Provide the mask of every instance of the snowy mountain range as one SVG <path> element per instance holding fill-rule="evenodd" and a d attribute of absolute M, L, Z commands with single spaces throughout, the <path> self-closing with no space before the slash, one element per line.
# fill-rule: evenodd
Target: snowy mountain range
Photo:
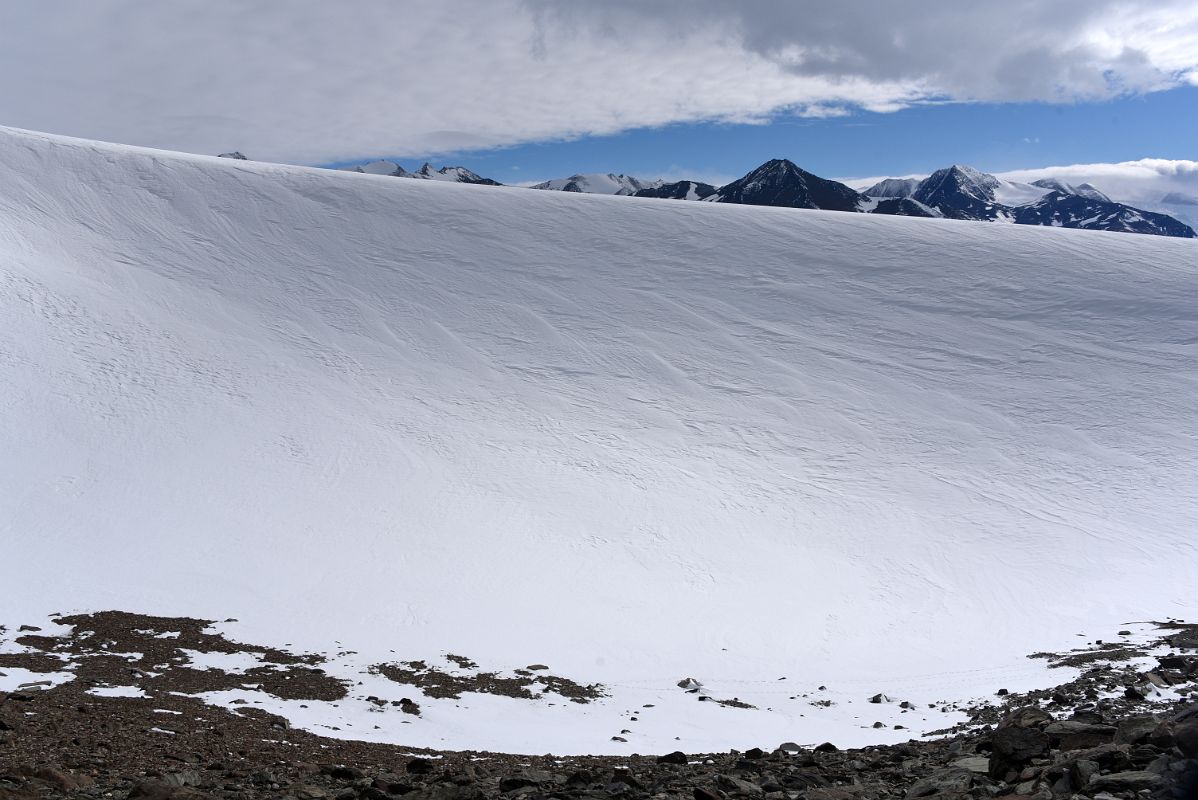
<path fill-rule="evenodd" d="M 576 174 L 567 178 L 555 179 L 536 184 L 530 187 L 532 189 L 627 196 L 636 194 L 637 192 L 657 189 L 663 185 L 663 181 L 648 181 L 621 174 L 605 173 L 593 173 L 589 174 Z"/>
<path fill-rule="evenodd" d="M 953 219 L 1012 222 L 1016 224 L 1041 225 L 1194 238 L 1195 233 L 1190 227 L 1167 215 L 1142 210 L 1114 202 L 1088 182 L 1075 186 L 1056 179 L 1040 179 L 1032 183 L 1022 183 L 1006 180 L 964 166 L 955 166 L 935 172 L 922 181 L 888 179 L 863 190 L 870 197 L 909 198 L 928 216 L 941 216 Z"/>
<path fill-rule="evenodd" d="M 450 182 L 497 186 L 502 184 L 491 179 L 482 177 L 472 171 L 460 166 L 449 166 L 434 169 L 430 163 L 425 163 L 419 170 L 409 171 L 397 163 L 387 160 L 378 160 L 364 164 L 341 168 L 342 170 L 368 174 Z"/>
<path fill-rule="evenodd" d="M 1115 202 L 1087 182 L 1074 186 L 1058 179 L 1044 178 L 1030 184 L 1007 180 L 960 165 L 942 169 L 923 179 L 885 179 L 859 192 L 842 183 L 814 176 L 787 160 L 771 160 L 740 179 L 718 189 L 691 182 L 683 182 L 636 193 L 641 197 L 663 197 L 714 202 L 831 210 L 920 217 L 942 217 L 961 220 L 990 221 L 1194 238 L 1195 230 L 1168 215 L 1146 211 Z"/>
<path fill-rule="evenodd" d="M 342 700 L 271 699 L 239 685 L 194 693 L 208 703 L 274 714 L 323 735 L 424 747 L 533 753 L 709 753 L 756 744 L 899 742 L 966 721 L 971 699 L 1045 687 L 1059 678 L 1027 654 L 1113 636 L 1127 621 L 1194 616 L 1194 520 L 1198 518 L 1198 405 L 1194 401 L 1194 241 L 994 224 L 960 224 L 863 213 L 800 213 L 747 202 L 841 203 L 853 197 L 781 162 L 722 196 L 739 202 L 649 201 L 388 177 L 171 153 L 0 128 L 0 587 L 0 624 L 43 626 L 49 613 L 113 609 L 212 620 L 240 640 L 327 654 L 319 669 L 347 682 Z M 521 697 L 463 689 L 459 697 L 427 690 L 416 664 L 450 677 L 554 675 L 605 691 L 586 704 L 540 689 Z M 190 665 L 259 683 L 257 656 L 194 650 Z M 422 715 L 379 711 L 378 700 L 417 699 Z"/>
<path fill-rule="evenodd" d="M 742 178 L 720 187 L 689 179 L 670 183 L 611 173 L 577 174 L 532 185 L 532 189 L 596 194 L 870 213 L 874 214 L 1012 223 L 1192 238 L 1196 235 L 1191 226 L 1169 213 L 1149 211 L 1116 201 L 1088 181 L 1074 183 L 1049 175 L 1026 182 L 1003 178 L 957 164 L 926 177 L 887 178 L 858 188 L 811 174 L 784 158 L 766 162 Z M 435 171 L 428 163 L 414 173 L 391 161 L 378 161 L 343 169 L 371 174 L 492 185 L 501 185 L 462 167 L 444 167 Z M 1159 195 L 1159 206 L 1198 216 L 1198 197 L 1176 190 Z"/>
<path fill-rule="evenodd" d="M 1169 215 L 1193 228 L 1198 228 L 1198 161 L 1155 159 L 1143 159 L 1112 164 L 1088 164 L 1013 171 L 1000 174 L 1001 178 L 1013 181 L 1037 182 L 1042 179 L 1054 179 L 1076 185 L 1088 183 L 1100 188 L 1104 194 L 1119 202 L 1136 207 Z"/>

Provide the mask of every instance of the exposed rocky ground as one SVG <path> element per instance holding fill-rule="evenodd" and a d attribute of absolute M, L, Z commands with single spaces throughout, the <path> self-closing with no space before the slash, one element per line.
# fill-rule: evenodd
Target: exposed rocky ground
<path fill-rule="evenodd" d="M 321 699 L 343 696 L 347 688 L 320 671 L 320 657 L 264 648 L 251 649 L 264 665 L 236 673 L 187 666 L 186 651 L 227 652 L 246 647 L 207 632 L 207 622 L 107 612 L 57 620 L 74 628 L 67 637 L 42 636 L 37 630 L 12 632 L 26 652 L 0 656 L 0 667 L 52 674 L 70 660 L 77 678 L 55 686 L 30 685 L 0 696 L 0 800 L 71 797 L 158 800 L 293 798 L 300 800 L 469 800 L 486 797 L 535 798 L 760 798 L 764 800 L 870 800 L 874 798 L 1093 798 L 1198 798 L 1198 626 L 1174 622 L 1159 624 L 1160 639 L 1149 646 L 1100 641 L 1069 653 L 1035 655 L 1053 666 L 1082 669 L 1080 676 L 1043 690 L 1019 694 L 996 688 L 994 699 L 967 707 L 971 720 L 931 740 L 842 751 L 830 743 L 807 749 L 788 742 L 731 753 L 593 757 L 524 756 L 466 752 L 445 753 L 327 738 L 290 728 L 285 720 L 251 707 L 217 708 L 189 694 L 251 681 L 279 697 Z M 431 692 L 479 690 L 446 682 L 414 661 L 396 667 L 426 681 Z M 543 665 L 531 665 L 509 689 L 518 692 L 564 680 L 545 675 Z M 96 688 L 133 683 L 145 696 L 96 696 Z M 600 698 L 601 688 L 564 683 L 565 693 L 581 690 L 580 701 Z M 404 713 L 419 714 L 419 701 L 405 698 Z M 460 655 L 464 668 L 478 666 Z"/>

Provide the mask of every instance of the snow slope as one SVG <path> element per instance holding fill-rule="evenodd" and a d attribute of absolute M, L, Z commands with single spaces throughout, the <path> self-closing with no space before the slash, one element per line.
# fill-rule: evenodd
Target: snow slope
<path fill-rule="evenodd" d="M 864 703 L 875 692 L 923 703 L 1048 683 L 1024 654 L 1106 635 L 1127 619 L 1193 615 L 1198 453 L 1195 241 L 707 203 L 678 203 L 420 181 L 173 154 L 0 129 L 0 585 L 0 620 L 14 625 L 53 611 L 109 608 L 242 620 L 234 632 L 250 641 L 322 649 L 335 639 L 357 665 L 457 652 L 497 670 L 539 662 L 574 680 L 608 684 L 612 697 L 592 707 L 481 696 L 427 703 L 425 719 L 401 725 L 376 716 L 338 733 L 414 744 L 537 752 L 663 752 L 798 742 L 896 740 L 952 722 L 954 714 L 908 714 Z M 750 711 L 697 702 L 674 685 L 685 676 L 760 707 Z M 342 708 L 282 708 L 316 730 Z M 824 683 L 837 705 L 823 709 L 795 697 Z"/>

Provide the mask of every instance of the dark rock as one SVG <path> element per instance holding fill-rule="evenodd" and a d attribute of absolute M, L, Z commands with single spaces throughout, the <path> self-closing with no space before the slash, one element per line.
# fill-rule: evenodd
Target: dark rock
<path fill-rule="evenodd" d="M 1198 759 L 1198 719 L 1193 719 L 1174 724 L 1173 733 L 1174 744 L 1187 758 Z"/>
<path fill-rule="evenodd" d="M 0 800 L 38 800 L 37 795 L 27 792 L 0 785 Z"/>
<path fill-rule="evenodd" d="M 1000 727 L 1037 728 L 1042 728 L 1053 722 L 1053 717 L 1047 712 L 1035 706 L 1026 706 L 1014 710 L 1008 713 L 1000 723 Z"/>
<path fill-rule="evenodd" d="M 964 769 L 976 774 L 987 774 L 989 770 L 989 759 L 981 756 L 971 756 L 954 761 L 952 766 L 957 768 Z"/>
<path fill-rule="evenodd" d="M 407 763 L 405 768 L 408 774 L 419 775 L 424 775 L 432 773 L 435 765 L 432 760 L 418 757 L 410 759 Z"/>
<path fill-rule="evenodd" d="M 935 772 L 930 775 L 915 782 L 908 790 L 905 796 L 907 800 L 935 795 L 947 792 L 966 792 L 970 787 L 973 780 L 973 774 L 970 770 L 952 767 Z"/>
<path fill-rule="evenodd" d="M 767 755 L 761 748 L 753 747 L 743 753 L 743 758 L 753 760 L 764 759 Z"/>
<path fill-rule="evenodd" d="M 509 792 L 528 787 L 540 787 L 554 782 L 554 776 L 546 770 L 526 769 L 500 779 L 499 787 L 502 792 Z"/>
<path fill-rule="evenodd" d="M 764 795 L 764 791 L 760 786 L 736 777 L 724 775 L 716 775 L 715 780 L 716 787 L 725 792 L 747 796 L 760 796 Z"/>
<path fill-rule="evenodd" d="M 371 784 L 377 789 L 389 795 L 402 795 L 413 791 L 413 786 L 399 776 L 389 773 L 380 774 Z"/>
<path fill-rule="evenodd" d="M 1146 743 L 1160 750 L 1168 750 L 1174 746 L 1174 739 L 1173 726 L 1168 722 L 1162 722 L 1150 733 L 1146 739 Z"/>
<path fill-rule="evenodd" d="M 628 769 L 615 769 L 610 779 L 609 784 L 621 784 L 630 788 L 638 790 L 644 790 L 643 786 Z"/>
<path fill-rule="evenodd" d="M 1138 791 L 1142 789 L 1150 789 L 1156 786 L 1161 780 L 1159 775 L 1145 771 L 1131 771 L 1094 776 L 1087 786 L 1087 790 L 1092 793 L 1107 791 L 1119 792 L 1126 791 Z"/>
<path fill-rule="evenodd" d="M 838 752 L 840 748 L 829 742 L 825 742 L 813 748 L 815 752 L 826 753 Z"/>
<path fill-rule="evenodd" d="M 1037 729 L 1013 726 L 1002 727 L 995 731 L 991 738 L 992 751 L 990 758 L 989 776 L 996 780 L 1003 780 L 1009 772 L 1021 770 L 1031 759 L 1046 754 L 1049 747 L 1049 737 Z"/>
<path fill-rule="evenodd" d="M 334 765 L 322 769 L 323 773 L 336 780 L 349 781 L 361 779 L 365 776 L 362 770 L 352 767 L 341 765 Z"/>
<path fill-rule="evenodd" d="M 1075 790 L 1079 790 L 1087 788 L 1090 781 L 1093 777 L 1099 773 L 1099 767 L 1097 763 L 1093 761 L 1085 759 L 1079 759 L 1068 765 L 1068 772 L 1072 785 Z"/>
<path fill-rule="evenodd" d="M 720 796 L 708 790 L 698 787 L 694 787 L 692 792 L 694 800 L 722 800 Z"/>
<path fill-rule="evenodd" d="M 567 786 L 575 787 L 592 785 L 598 779 L 590 772 L 586 770 L 577 770 L 568 776 L 566 782 Z"/>
<path fill-rule="evenodd" d="M 1140 744 L 1146 741 L 1161 722 L 1157 717 L 1150 715 L 1136 715 L 1125 718 L 1119 722 L 1114 738 L 1116 744 Z"/>
<path fill-rule="evenodd" d="M 1065 751 L 1069 751 L 1087 749 L 1113 741 L 1116 731 L 1114 726 L 1085 723 L 1075 720 L 1053 722 L 1045 727 L 1045 732 L 1056 747 Z"/>
<path fill-rule="evenodd" d="M 657 763 L 681 765 L 686 765 L 689 760 L 686 754 L 680 751 L 674 751 L 674 752 L 660 756 L 656 759 Z"/>
<path fill-rule="evenodd" d="M 127 796 L 129 800 L 199 800 L 207 796 L 194 789 L 187 787 L 170 786 L 156 781 L 143 781 L 134 785 Z"/>
<path fill-rule="evenodd" d="M 304 784 L 290 786 L 288 790 L 289 795 L 297 800 L 325 800 L 330 797 L 330 793 L 318 787 Z"/>
<path fill-rule="evenodd" d="M 1162 670 L 1186 670 L 1187 666 L 1187 660 L 1184 656 L 1178 655 L 1166 655 L 1158 658 L 1158 668 Z"/>

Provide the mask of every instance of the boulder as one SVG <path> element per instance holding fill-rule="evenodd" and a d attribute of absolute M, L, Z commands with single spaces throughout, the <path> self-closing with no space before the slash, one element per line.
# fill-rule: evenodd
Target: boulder
<path fill-rule="evenodd" d="M 1043 729 L 1054 745 L 1065 751 L 1071 751 L 1091 748 L 1113 741 L 1117 730 L 1114 726 L 1095 724 L 1073 720 L 1052 722 Z"/>
<path fill-rule="evenodd" d="M 948 792 L 958 793 L 967 791 L 973 783 L 973 772 L 967 769 L 956 767 L 951 767 L 936 772 L 915 782 L 908 790 L 905 795 L 906 800 L 912 800 Z"/>
<path fill-rule="evenodd" d="M 1097 763 L 1093 761 L 1085 759 L 1078 759 L 1069 765 L 1067 773 L 1075 790 L 1081 790 L 1086 788 L 1093 777 L 1099 773 L 1099 767 Z"/>
<path fill-rule="evenodd" d="M 1198 718 L 1175 723 L 1173 730 L 1173 739 L 1175 745 L 1187 758 L 1198 759 Z"/>
<path fill-rule="evenodd" d="M 764 791 L 760 786 L 733 776 L 721 775 L 717 775 L 715 779 L 716 786 L 721 790 L 728 793 L 754 797 L 759 797 L 764 795 Z"/>
<path fill-rule="evenodd" d="M 1160 719 L 1152 715 L 1143 714 L 1126 717 L 1118 723 L 1117 730 L 1113 741 L 1118 744 L 1140 744 L 1146 741 L 1160 723 Z"/>
<path fill-rule="evenodd" d="M 970 756 L 953 762 L 951 766 L 964 769 L 976 774 L 988 774 L 989 759 L 983 756 Z"/>
<path fill-rule="evenodd" d="M 1094 776 L 1087 786 L 1087 790 L 1092 793 L 1107 791 L 1112 792 L 1136 792 L 1142 789 L 1151 789 L 1161 782 L 1160 775 L 1146 771 L 1131 771 Z"/>
<path fill-rule="evenodd" d="M 1042 728 L 1053 722 L 1053 717 L 1047 712 L 1035 706 L 1026 706 L 1014 710 L 1007 714 L 999 724 L 1000 728 L 1012 727 L 1023 728 Z"/>
<path fill-rule="evenodd" d="M 528 787 L 537 787 L 554 782 L 554 776 L 547 770 L 531 769 L 525 769 L 501 779 L 499 783 L 500 792 L 509 792 Z"/>
<path fill-rule="evenodd" d="M 1000 727 L 991 737 L 992 750 L 989 762 L 989 777 L 1002 781 L 1010 771 L 1019 771 L 1033 758 L 1044 755 L 1049 749 L 1049 737 L 1042 731 L 1027 727 L 1012 726 Z"/>
<path fill-rule="evenodd" d="M 406 769 L 407 773 L 417 775 L 423 775 L 431 773 L 434 768 L 434 762 L 429 759 L 417 757 L 409 760 L 406 765 Z"/>

